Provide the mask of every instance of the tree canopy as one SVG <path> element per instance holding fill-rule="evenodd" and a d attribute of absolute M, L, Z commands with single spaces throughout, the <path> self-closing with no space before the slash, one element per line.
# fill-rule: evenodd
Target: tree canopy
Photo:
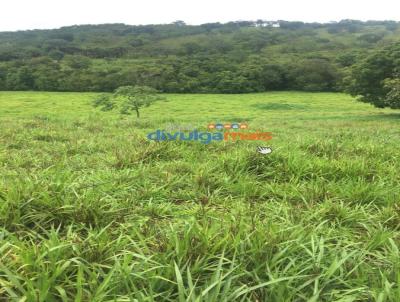
<path fill-rule="evenodd" d="M 140 118 L 140 108 L 149 106 L 153 103 L 160 100 L 164 99 L 162 96 L 158 95 L 156 90 L 153 88 L 145 86 L 123 86 L 116 89 L 112 95 L 107 94 L 103 94 L 99 96 L 95 99 L 93 103 L 94 107 L 100 107 L 104 111 L 109 111 L 115 109 L 119 109 L 120 113 L 129 115 L 133 112 L 136 112 L 137 117 Z"/>
<path fill-rule="evenodd" d="M 122 86 L 148 86 L 162 92 L 225 93 L 239 93 L 275 90 L 343 91 L 346 85 L 344 81 L 354 67 L 359 65 L 372 52 L 400 40 L 400 23 L 392 21 L 369 21 L 345 20 L 334 23 L 312 23 L 257 20 L 222 23 L 212 23 L 193 26 L 180 21 L 170 24 L 133 26 L 122 24 L 87 25 L 66 27 L 52 30 L 36 30 L 0 33 L 0 90 L 90 91 L 111 92 Z M 392 64 L 382 59 L 382 64 Z M 384 85 L 378 88 L 384 91 Z"/>
<path fill-rule="evenodd" d="M 374 52 L 358 63 L 353 67 L 351 76 L 350 77 L 350 84 L 348 89 L 350 93 L 356 96 L 360 96 L 360 100 L 366 102 L 374 104 L 377 107 L 381 107 L 400 108 L 400 43 L 396 43 L 394 44 Z"/>

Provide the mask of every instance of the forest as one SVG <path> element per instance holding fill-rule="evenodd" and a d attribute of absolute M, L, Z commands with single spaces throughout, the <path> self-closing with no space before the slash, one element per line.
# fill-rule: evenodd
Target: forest
<path fill-rule="evenodd" d="M 390 21 L 369 21 L 345 20 L 329 23 L 312 23 L 256 20 L 196 25 L 187 25 L 181 20 L 171 24 L 134 26 L 122 24 L 85 25 L 64 27 L 51 30 L 34 30 L 0 33 L 0 90 L 11 91 L 35 90 L 40 91 L 112 91 L 121 85 L 143 85 L 152 87 L 162 92 L 181 93 L 242 93 L 281 90 L 316 91 L 334 92 L 347 90 L 359 63 L 374 51 L 382 49 L 400 41 L 400 22 Z"/>

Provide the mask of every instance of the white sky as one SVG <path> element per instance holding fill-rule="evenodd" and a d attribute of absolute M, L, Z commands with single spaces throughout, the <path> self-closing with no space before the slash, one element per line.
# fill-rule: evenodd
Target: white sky
<path fill-rule="evenodd" d="M 294 20 L 310 22 L 321 22 L 338 21 L 342 19 L 375 20 L 393 20 L 400 21 L 400 0 L 394 0 L 257 0 L 138 0 L 0 0 L 0 31 L 32 29 L 44 29 L 79 24 L 120 23 L 133 24 L 151 24 L 170 23 L 176 20 L 182 20 L 189 24 L 199 24 L 211 22 L 224 22 L 240 20 L 254 20 L 258 19 L 271 20 Z"/>

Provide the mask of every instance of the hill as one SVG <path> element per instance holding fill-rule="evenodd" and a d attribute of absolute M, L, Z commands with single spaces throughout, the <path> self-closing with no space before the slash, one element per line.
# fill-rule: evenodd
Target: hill
<path fill-rule="evenodd" d="M 278 21 L 272 22 L 259 20 L 234 22 L 224 24 L 216 23 L 191 26 L 179 21 L 172 24 L 133 26 L 121 24 L 86 25 L 65 27 L 51 30 L 36 30 L 0 33 L 0 90 L 90 91 L 110 91 L 119 86 L 139 84 L 151 86 L 164 92 L 206 92 L 229 93 L 257 92 L 275 90 L 342 91 L 344 86 L 343 80 L 351 66 L 371 51 L 400 40 L 400 23 L 392 21 L 367 21 L 346 20 L 327 24 Z"/>

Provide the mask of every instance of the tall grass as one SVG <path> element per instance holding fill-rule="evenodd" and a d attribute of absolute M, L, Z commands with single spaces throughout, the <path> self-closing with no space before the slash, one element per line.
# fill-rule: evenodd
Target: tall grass
<path fill-rule="evenodd" d="M 144 109 L 142 119 L 97 112 L 90 107 L 91 94 L 57 93 L 1 92 L 0 101 L 0 301 L 290 301 L 400 301 L 400 209 L 399 112 L 379 109 L 357 102 L 342 94 L 316 93 L 273 93 L 242 95 L 170 95 L 167 102 Z M 257 141 L 215 142 L 208 145 L 192 142 L 150 142 L 145 135 L 168 124 L 191 123 L 204 130 L 208 122 L 248 121 L 251 130 L 264 130 L 273 132 L 272 154 L 265 156 L 256 153 Z"/>

